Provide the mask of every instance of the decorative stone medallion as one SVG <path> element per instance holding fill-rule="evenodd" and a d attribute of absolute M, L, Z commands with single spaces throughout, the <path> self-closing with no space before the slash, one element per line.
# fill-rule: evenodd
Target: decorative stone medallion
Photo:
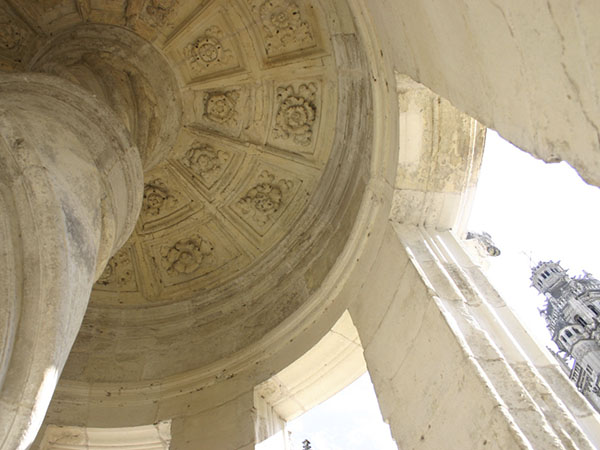
<path fill-rule="evenodd" d="M 143 214 L 151 216 L 157 216 L 165 213 L 176 207 L 178 200 L 176 197 L 170 194 L 168 189 L 164 182 L 160 179 L 156 179 L 147 183 L 144 188 L 144 197 L 142 210 Z"/>
<path fill-rule="evenodd" d="M 294 185 L 291 180 L 282 179 L 276 180 L 276 176 L 264 169 L 259 176 L 258 183 L 249 190 L 244 197 L 239 200 L 237 204 L 238 209 L 246 219 L 261 228 L 269 223 L 273 223 L 276 219 L 277 214 L 288 199 L 287 195 Z"/>
<path fill-rule="evenodd" d="M 276 124 L 274 130 L 275 137 L 283 140 L 291 139 L 295 143 L 302 146 L 307 146 L 311 144 L 313 136 L 313 128 L 317 114 L 316 99 L 317 87 L 315 83 L 301 84 L 297 90 L 292 86 L 278 88 L 277 93 L 277 100 L 279 104 L 276 116 Z"/>
<path fill-rule="evenodd" d="M 148 0 L 148 2 L 145 9 L 147 14 L 155 25 L 164 25 L 166 22 L 168 17 L 172 12 L 177 2 L 176 0 Z"/>
<path fill-rule="evenodd" d="M 301 11 L 297 3 L 291 0 L 266 0 L 258 7 L 258 11 L 265 34 L 265 49 L 267 56 L 271 56 L 293 50 L 313 44 L 313 37 L 310 25 L 302 18 Z"/>
<path fill-rule="evenodd" d="M 202 179 L 205 185 L 210 188 L 221 176 L 230 157 L 229 153 L 221 150 L 217 151 L 211 145 L 195 142 L 182 159 L 182 163 Z"/>
<path fill-rule="evenodd" d="M 126 291 L 132 291 L 137 290 L 137 284 L 135 278 L 133 264 L 131 258 L 129 248 L 122 248 L 109 260 L 102 274 L 96 282 L 97 286 L 105 287 L 111 289 Z"/>
<path fill-rule="evenodd" d="M 239 92 L 234 90 L 230 91 L 220 91 L 205 93 L 204 98 L 204 117 L 210 121 L 219 124 L 223 124 L 233 126 L 237 125 L 238 121 L 237 118 L 238 114 L 236 109 L 239 96 Z"/>
<path fill-rule="evenodd" d="M 167 273 L 172 276 L 179 275 L 188 275 L 197 271 L 208 257 L 212 255 L 214 248 L 213 244 L 199 236 L 194 238 L 178 240 L 172 247 L 163 248 L 162 255 L 162 263 Z"/>
<path fill-rule="evenodd" d="M 215 26 L 210 26 L 199 38 L 187 45 L 184 51 L 190 66 L 193 71 L 200 72 L 204 71 L 209 68 L 216 66 L 228 65 L 232 58 L 232 51 L 224 47 L 222 43 L 223 33 L 219 27 Z"/>

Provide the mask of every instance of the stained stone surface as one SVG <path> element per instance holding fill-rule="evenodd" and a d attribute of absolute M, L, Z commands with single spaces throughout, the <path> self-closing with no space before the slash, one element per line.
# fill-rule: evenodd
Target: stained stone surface
<path fill-rule="evenodd" d="M 94 281 L 112 254 L 123 245 L 133 230 L 141 205 L 143 175 L 141 161 L 126 129 L 110 108 L 92 97 L 88 92 L 65 80 L 43 74 L 0 74 L 0 80 L 0 260 L 0 342 L 0 449 L 23 450 L 28 448 L 42 422 L 56 384 L 81 324 Z"/>
<path fill-rule="evenodd" d="M 0 54 L 5 67 L 50 72 L 78 83 L 114 109 L 135 138 L 145 169 L 144 197 L 139 220 L 129 241 L 111 258 L 95 284 L 82 328 L 62 376 L 63 381 L 108 382 L 151 380 L 195 370 L 247 348 L 291 315 L 317 288 L 334 263 L 350 231 L 367 180 L 368 160 L 362 153 L 370 145 L 369 120 L 364 120 L 370 102 L 363 74 L 350 71 L 361 65 L 356 38 L 328 30 L 329 23 L 354 31 L 342 4 L 292 0 L 196 1 L 53 1 L 0 3 L 11 25 L 1 37 Z M 361 119 L 361 136 L 349 125 Z"/>
<path fill-rule="evenodd" d="M 253 448 L 256 441 L 283 424 L 267 399 L 257 399 L 253 388 L 296 360 L 325 335 L 347 307 L 357 328 L 384 415 L 401 446 L 434 450 L 450 443 L 462 448 L 594 448 L 600 444 L 600 422 L 537 348 L 483 276 L 464 261 L 458 240 L 438 229 L 461 229 L 476 180 L 485 129 L 462 110 L 546 160 L 568 159 L 586 179 L 598 184 L 597 18 L 594 2 L 464 0 L 457 2 L 335 0 L 0 0 L 0 71 L 47 71 L 86 89 L 81 97 L 120 123 L 128 153 L 140 156 L 139 170 L 131 186 L 115 177 L 37 164 L 30 175 L 55 169 L 55 181 L 76 180 L 61 191 L 97 227 L 107 197 L 119 203 L 136 194 L 137 206 L 116 211 L 128 220 L 121 233 L 135 229 L 128 242 L 100 238 L 98 265 L 78 281 L 79 263 L 63 271 L 74 233 L 59 227 L 65 238 L 35 253 L 55 264 L 47 285 L 64 287 L 70 295 L 48 290 L 29 296 L 34 318 L 4 307 L 0 331 L 8 344 L 0 348 L 0 379 L 8 394 L 9 414 L 0 414 L 0 447 L 15 450 L 14 439 L 28 446 L 46 414 L 35 448 L 46 448 L 40 440 L 64 424 L 63 433 L 92 437 L 91 428 L 115 427 L 112 446 L 122 448 L 124 428 L 170 421 L 171 450 Z M 44 214 L 51 201 L 26 209 L 2 188 L 0 224 L 1 287 L 7 299 L 19 291 L 20 267 L 14 248 L 48 242 L 48 227 L 30 228 L 41 217 L 60 222 L 62 211 Z M 83 121 L 96 130 L 95 114 L 74 101 L 27 118 L 40 154 L 47 158 L 65 129 Z M 96 279 L 85 319 L 55 391 L 54 387 Z M 0 145 L 3 155 L 28 155 L 15 140 Z M 101 133 L 80 147 L 94 153 L 111 133 Z M 18 341 L 10 337 L 19 316 L 25 338 Z M 23 361 L 36 365 L 31 383 L 19 375 L 30 369 Z M 13 98 L 9 109 L 23 111 L 27 105 Z M 88 165 L 103 167 L 111 158 L 99 157 Z M 417 86 L 407 75 L 434 90 L 436 95 Z M 32 350 L 30 336 L 42 343 Z"/>

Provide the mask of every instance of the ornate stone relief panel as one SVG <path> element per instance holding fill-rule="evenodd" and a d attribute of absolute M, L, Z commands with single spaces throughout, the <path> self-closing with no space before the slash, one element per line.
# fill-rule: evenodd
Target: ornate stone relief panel
<path fill-rule="evenodd" d="M 256 145 L 264 145 L 268 136 L 273 107 L 274 90 L 272 81 L 268 80 L 255 83 L 212 90 L 193 91 L 193 95 L 184 100 L 187 109 L 191 111 L 195 119 L 194 127 L 200 131 L 207 131 L 234 138 L 241 141 L 250 142 Z"/>
<path fill-rule="evenodd" d="M 215 124 L 218 126 L 224 126 L 233 128 L 237 128 L 241 121 L 240 106 L 237 101 L 240 99 L 240 90 L 223 90 L 221 91 L 204 92 L 203 96 L 203 100 L 202 104 L 203 108 L 202 117 L 206 122 Z"/>
<path fill-rule="evenodd" d="M 192 274 L 200 269 L 204 265 L 210 264 L 213 257 L 214 244 L 209 241 L 200 235 L 197 235 L 190 238 L 181 239 L 169 246 L 162 247 L 161 252 L 161 263 L 167 274 L 173 277 L 180 275 L 187 275 Z"/>
<path fill-rule="evenodd" d="M 204 219 L 198 217 L 192 219 L 181 229 L 167 231 L 144 240 L 143 245 L 149 269 L 154 277 L 158 282 L 158 296 L 165 289 L 170 289 L 175 295 L 177 290 L 189 288 L 195 285 L 197 289 L 203 289 L 208 287 L 228 271 L 239 267 L 240 260 L 248 260 L 235 241 L 215 216 Z"/>
<path fill-rule="evenodd" d="M 180 140 L 173 151 L 169 160 L 169 164 L 178 177 L 182 178 L 191 190 L 201 194 L 203 200 L 209 204 L 217 202 L 229 188 L 229 186 L 234 179 L 244 159 L 244 149 L 221 136 L 208 133 L 193 132 L 190 128 L 182 133 Z"/>
<path fill-rule="evenodd" d="M 323 95 L 327 100 L 333 96 L 331 92 L 324 93 L 322 81 L 318 79 L 297 81 L 278 84 L 274 86 L 274 96 L 271 125 L 267 142 L 271 146 L 294 153 L 299 154 L 313 161 L 319 158 L 319 149 L 316 143 L 319 139 L 319 130 L 322 117 L 326 117 L 327 123 L 332 123 L 334 116 L 329 109 L 328 102 L 323 100 Z M 322 105 L 326 105 L 327 113 L 323 114 Z"/>
<path fill-rule="evenodd" d="M 145 22 L 149 23 L 152 27 L 159 27 L 167 24 L 168 19 L 173 13 L 178 2 L 178 0 L 147 0 L 143 8 L 141 16 Z"/>
<path fill-rule="evenodd" d="M 247 90 L 240 87 L 232 87 L 220 89 L 201 91 L 194 92 L 194 102 L 193 107 L 196 120 L 200 127 L 206 129 L 221 133 L 227 136 L 238 137 L 241 132 L 243 124 L 247 121 L 248 112 L 246 106 L 248 99 Z"/>
<path fill-rule="evenodd" d="M 293 192 L 294 182 L 290 179 L 282 178 L 278 178 L 272 173 L 267 170 L 262 170 L 256 182 L 245 194 L 245 195 L 234 204 L 233 209 L 251 225 L 260 234 L 264 234 L 272 224 L 274 224 L 283 211 L 285 205 L 289 203 Z"/>
<path fill-rule="evenodd" d="M 310 82 L 308 83 L 299 85 L 296 89 L 293 85 L 278 87 L 276 97 L 277 103 L 275 121 L 275 125 L 273 129 L 273 135 L 275 139 L 287 141 L 291 141 L 296 145 L 303 147 L 310 147 L 313 142 L 313 137 L 317 116 L 319 112 L 317 105 L 317 97 L 318 89 L 317 84 Z"/>
<path fill-rule="evenodd" d="M 181 163 L 192 172 L 194 178 L 204 185 L 205 188 L 210 190 L 222 176 L 230 162 L 232 155 L 226 150 L 216 149 L 210 145 L 196 140 L 181 159 Z"/>
<path fill-rule="evenodd" d="M 291 53 L 303 52 L 307 50 L 314 50 L 318 44 L 317 29 L 314 23 L 314 19 L 309 12 L 310 8 L 309 2 L 297 0 L 246 0 L 261 37 L 265 58 L 270 59 L 275 59 Z"/>
<path fill-rule="evenodd" d="M 192 72 L 200 74 L 219 68 L 230 66 L 234 58 L 233 51 L 225 46 L 223 42 L 224 32 L 219 26 L 213 25 L 204 30 L 197 38 L 189 43 L 185 48 L 185 54 L 188 59 L 187 62 Z"/>
<path fill-rule="evenodd" d="M 196 193 L 189 192 L 179 183 L 177 178 L 170 169 L 164 164 L 147 175 L 144 187 L 144 196 L 137 228 L 139 233 L 143 234 L 170 227 L 175 226 L 197 211 L 203 209 L 204 205 L 201 197 Z"/>
<path fill-rule="evenodd" d="M 230 199 L 226 207 L 222 209 L 223 214 L 237 227 L 256 245 L 260 247 L 267 246 L 288 224 L 293 215 L 298 213 L 298 207 L 302 208 L 303 200 L 297 198 L 303 192 L 306 196 L 306 186 L 300 176 L 280 167 L 258 162 L 248 167 L 248 172 L 244 181 Z M 276 234 L 271 236 L 272 231 Z"/>
<path fill-rule="evenodd" d="M 106 267 L 94 286 L 95 289 L 106 291 L 119 292 L 134 292 L 138 290 L 137 276 L 135 270 L 135 261 L 133 255 L 133 249 L 131 245 L 126 245 L 115 254 L 109 261 Z"/>
<path fill-rule="evenodd" d="M 190 21 L 187 27 L 170 37 L 166 44 L 166 50 L 173 60 L 180 61 L 179 65 L 185 78 L 189 82 L 197 83 L 201 81 L 244 71 L 244 67 L 239 33 L 231 33 L 232 26 L 227 11 L 220 7 L 215 7 L 204 10 Z"/>

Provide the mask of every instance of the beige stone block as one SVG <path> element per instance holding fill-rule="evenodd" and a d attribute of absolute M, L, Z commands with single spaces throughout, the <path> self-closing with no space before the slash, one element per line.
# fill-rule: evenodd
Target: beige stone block
<path fill-rule="evenodd" d="M 409 263 L 404 250 L 392 229 L 388 226 L 385 233 L 383 241 L 374 263 L 357 291 L 352 293 L 355 297 L 350 305 L 349 311 L 360 335 L 363 347 L 367 348 L 380 323 L 384 319 L 392 301 L 394 293 L 399 287 L 408 287 L 410 283 L 401 283 L 406 271 L 410 271 Z"/>

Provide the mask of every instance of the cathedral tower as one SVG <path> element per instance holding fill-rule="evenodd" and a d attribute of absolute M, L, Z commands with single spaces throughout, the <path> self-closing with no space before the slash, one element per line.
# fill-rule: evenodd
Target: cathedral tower
<path fill-rule="evenodd" d="M 598 329 L 600 309 L 600 282 L 587 272 L 581 277 L 569 277 L 566 270 L 557 262 L 541 262 L 532 269 L 531 283 L 546 299 L 545 307 L 541 312 L 545 319 L 553 341 L 558 347 L 559 362 L 564 363 L 564 367 L 578 389 L 592 404 L 596 409 L 600 410 L 599 382 L 600 376 L 600 333 Z"/>

